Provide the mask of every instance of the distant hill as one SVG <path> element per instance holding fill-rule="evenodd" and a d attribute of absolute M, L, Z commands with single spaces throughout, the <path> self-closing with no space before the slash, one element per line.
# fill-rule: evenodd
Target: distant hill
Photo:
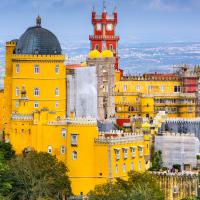
<path fill-rule="evenodd" d="M 186 64 L 191 65 L 191 66 L 200 64 L 200 41 L 195 43 L 157 43 L 135 44 L 124 44 L 119 46 L 119 53 L 121 58 L 120 62 L 121 68 L 125 70 L 125 73 L 138 73 L 136 74 L 147 72 L 156 72 L 154 71 L 163 72 L 168 72 L 172 69 L 173 65 L 177 65 Z M 67 42 L 64 44 L 62 44 L 63 53 L 69 56 L 70 60 L 79 61 L 84 61 L 89 51 L 89 42 L 72 43 L 74 42 Z M 5 50 L 4 43 L 0 42 L 0 87 L 2 87 L 4 72 L 4 68 Z"/>

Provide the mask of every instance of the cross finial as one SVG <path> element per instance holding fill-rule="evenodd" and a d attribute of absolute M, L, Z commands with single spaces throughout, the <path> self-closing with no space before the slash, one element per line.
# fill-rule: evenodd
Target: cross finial
<path fill-rule="evenodd" d="M 103 10 L 106 11 L 106 0 L 104 0 L 103 3 Z"/>
<path fill-rule="evenodd" d="M 41 17 L 38 15 L 36 19 L 36 26 L 40 27 L 41 25 Z"/>

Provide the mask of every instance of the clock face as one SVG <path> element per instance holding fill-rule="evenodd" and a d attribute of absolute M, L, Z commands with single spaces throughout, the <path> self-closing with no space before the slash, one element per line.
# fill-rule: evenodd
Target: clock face
<path fill-rule="evenodd" d="M 113 30 L 113 25 L 111 24 L 107 24 L 107 30 L 109 31 Z"/>
<path fill-rule="evenodd" d="M 100 31 L 102 28 L 102 26 L 99 22 L 96 26 L 97 31 Z"/>

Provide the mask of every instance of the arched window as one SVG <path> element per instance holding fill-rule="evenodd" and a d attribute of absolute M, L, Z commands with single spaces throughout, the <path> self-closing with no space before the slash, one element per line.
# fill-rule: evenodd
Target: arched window
<path fill-rule="evenodd" d="M 39 88 L 34 88 L 34 96 L 39 96 L 40 94 Z"/>
<path fill-rule="evenodd" d="M 19 96 L 19 91 L 20 93 L 19 87 L 16 87 L 15 92 L 16 96 Z"/>
<path fill-rule="evenodd" d="M 55 96 L 59 96 L 59 88 L 56 88 L 55 91 Z"/>
<path fill-rule="evenodd" d="M 58 74 L 59 74 L 60 69 L 59 71 L 59 65 L 56 65 L 55 69 L 55 73 Z"/>
<path fill-rule="evenodd" d="M 39 65 L 35 65 L 34 68 L 34 74 L 39 74 L 40 72 L 40 70 Z"/>
<path fill-rule="evenodd" d="M 74 151 L 72 153 L 72 160 L 77 160 L 77 153 L 78 152 Z"/>

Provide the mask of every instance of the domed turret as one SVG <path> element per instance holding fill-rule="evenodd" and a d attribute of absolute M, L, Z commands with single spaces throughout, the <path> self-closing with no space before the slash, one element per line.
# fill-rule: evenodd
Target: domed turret
<path fill-rule="evenodd" d="M 90 53 L 88 55 L 89 58 L 101 58 L 101 53 L 97 50 L 94 50 L 90 51 Z"/>
<path fill-rule="evenodd" d="M 22 35 L 17 43 L 16 49 L 15 52 L 17 54 L 42 55 L 60 55 L 62 51 L 61 48 L 60 44 L 56 36 L 51 32 L 41 27 L 41 18 L 38 16 L 36 19 L 36 26 L 28 28 L 23 35 Z"/>
<path fill-rule="evenodd" d="M 112 51 L 108 50 L 105 50 L 101 53 L 103 58 L 109 58 L 113 57 L 113 55 Z"/>

